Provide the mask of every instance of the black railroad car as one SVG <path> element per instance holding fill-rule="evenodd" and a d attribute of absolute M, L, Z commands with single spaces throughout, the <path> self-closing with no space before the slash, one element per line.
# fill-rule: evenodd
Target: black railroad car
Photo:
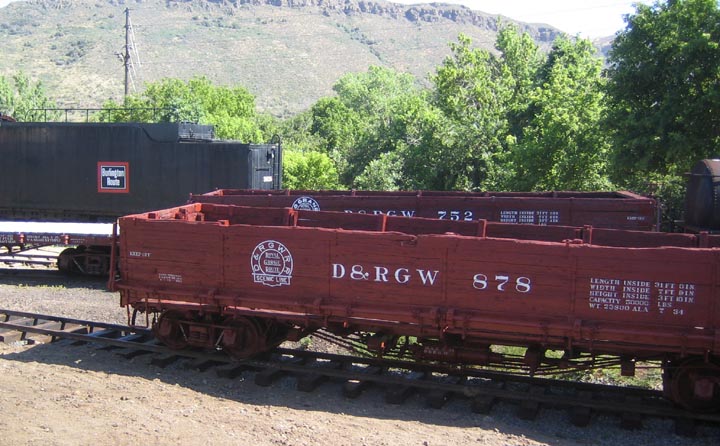
<path fill-rule="evenodd" d="M 280 187 L 281 144 L 250 144 L 214 140 L 212 126 L 178 123 L 29 123 L 1 122 L 0 131 L 0 220 L 15 220 L 93 222 L 112 221 L 123 215 L 174 206 L 185 201 L 189 193 L 202 193 L 218 188 L 274 189 Z"/>
<path fill-rule="evenodd" d="M 694 165 L 690 172 L 686 173 L 687 181 L 684 216 L 684 221 L 675 222 L 687 232 L 700 233 L 698 232 L 720 233 L 720 159 L 704 159 Z"/>

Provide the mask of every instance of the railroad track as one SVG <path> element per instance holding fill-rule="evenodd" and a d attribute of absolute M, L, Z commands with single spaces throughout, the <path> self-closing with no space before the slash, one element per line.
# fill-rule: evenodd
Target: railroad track
<path fill-rule="evenodd" d="M 64 273 L 59 270 L 54 266 L 50 267 L 4 267 L 0 262 L 0 284 L 15 285 L 23 284 L 24 285 L 57 286 L 70 287 L 81 286 L 96 289 L 98 288 L 107 289 L 107 278 Z"/>
<path fill-rule="evenodd" d="M 36 268 L 19 268 L 15 267 L 7 268 L 0 267 L 0 278 L 4 282 L 8 282 L 20 280 L 26 280 L 55 281 L 58 279 L 67 279 L 67 277 L 62 275 L 57 269 L 48 267 L 46 268 L 42 267 Z"/>
<path fill-rule="evenodd" d="M 26 254 L 0 254 L 0 264 L 9 265 L 17 265 L 50 268 L 56 267 L 57 261 L 56 256 L 48 255 Z"/>
<path fill-rule="evenodd" d="M 41 248 L 22 250 L 18 250 L 0 247 L 0 265 L 18 265 L 28 267 L 56 268 L 58 252 L 56 251 Z"/>
<path fill-rule="evenodd" d="M 699 424 L 720 425 L 720 414 L 698 414 L 679 409 L 664 399 L 659 391 L 502 374 L 473 368 L 466 368 L 309 351 L 300 349 L 279 348 L 262 358 L 238 361 L 222 353 L 191 350 L 174 351 L 156 342 L 150 330 L 126 326 L 0 309 L 0 342 L 50 343 L 64 338 L 82 344 L 90 343 L 106 348 L 116 348 L 123 357 L 130 358 L 150 353 L 150 363 L 161 368 L 179 361 L 191 361 L 192 367 L 202 371 L 214 369 L 219 377 L 235 378 L 251 370 L 256 384 L 267 387 L 281 377 L 291 375 L 297 379 L 297 390 L 311 392 L 326 381 L 341 382 L 344 396 L 358 398 L 370 385 L 385 388 L 385 401 L 391 404 L 400 404 L 410 396 L 418 393 L 424 397 L 429 407 L 441 408 L 451 399 L 468 400 L 473 413 L 488 413 L 497 402 L 510 402 L 516 405 L 518 416 L 524 419 L 533 419 L 543 408 L 564 409 L 568 411 L 569 421 L 578 426 L 586 426 L 597 413 L 616 415 L 620 420 L 621 426 L 630 429 L 642 428 L 642 419 L 654 417 L 674 419 L 677 434 L 692 436 Z"/>

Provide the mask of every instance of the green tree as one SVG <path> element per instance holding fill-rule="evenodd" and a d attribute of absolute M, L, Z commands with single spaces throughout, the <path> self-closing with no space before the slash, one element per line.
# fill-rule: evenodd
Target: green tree
<path fill-rule="evenodd" d="M 233 139 L 247 141 L 261 141 L 273 135 L 263 135 L 261 131 L 261 123 L 268 123 L 256 114 L 254 97 L 243 87 L 231 87 L 214 86 L 206 77 L 197 77 L 185 82 L 178 79 L 166 78 L 156 83 L 148 84 L 144 92 L 137 95 L 127 97 L 122 105 L 109 101 L 103 106 L 105 110 L 99 115 L 98 120 L 113 122 L 119 121 L 168 122 L 186 121 L 214 125 L 216 136 L 222 139 Z"/>
<path fill-rule="evenodd" d="M 354 73 L 343 76 L 333 87 L 337 95 L 332 98 L 323 98 L 312 107 L 314 133 L 327 142 L 326 152 L 335 160 L 343 183 L 349 185 L 353 185 L 357 177 L 365 171 L 370 162 L 378 159 L 384 154 L 400 150 L 407 131 L 406 111 L 409 102 L 413 101 L 423 94 L 412 75 L 397 72 L 387 68 L 373 66 L 365 73 Z"/>
<path fill-rule="evenodd" d="M 538 68 L 534 88 L 526 93 L 529 101 L 523 114 L 529 117 L 513 148 L 513 155 L 516 174 L 512 181 L 514 190 L 585 190 L 608 189 L 610 185 L 607 175 L 607 161 L 610 145 L 602 125 L 605 109 L 601 61 L 596 55 L 596 51 L 589 40 L 558 37 L 544 63 Z"/>
<path fill-rule="evenodd" d="M 434 78 L 435 105 L 441 114 L 426 121 L 434 130 L 430 138 L 433 142 L 409 153 L 408 159 L 416 164 L 424 156 L 435 164 L 435 186 L 445 189 L 527 190 L 550 189 L 577 189 L 584 190 L 610 187 L 606 169 L 609 144 L 601 125 L 605 110 L 601 63 L 589 41 L 561 36 L 555 42 L 549 54 L 543 55 L 529 35 L 509 25 L 499 31 L 496 43 L 498 55 L 472 47 L 470 39 L 460 34 L 457 43 L 451 45 L 453 54 L 438 69 Z"/>
<path fill-rule="evenodd" d="M 670 0 L 649 6 L 638 4 L 634 15 L 628 16 L 626 29 L 615 38 L 609 57 L 609 84 L 610 110 L 607 124 L 614 132 L 613 166 L 616 178 L 625 183 L 653 173 L 660 175 L 678 175 L 687 170 L 698 160 L 717 154 L 720 137 L 720 11 L 716 0 Z"/>
<path fill-rule="evenodd" d="M 333 162 L 327 154 L 315 151 L 306 151 L 302 152 L 290 150 L 285 150 L 283 156 L 283 186 L 288 189 L 309 189 L 313 190 L 326 189 L 339 189 L 340 187 L 337 170 L 336 170 Z"/>
<path fill-rule="evenodd" d="M 439 140 L 443 146 L 438 148 L 442 153 L 434 155 L 444 163 L 436 167 L 444 189 L 502 189 L 509 176 L 507 138 L 509 131 L 508 113 L 514 87 L 509 70 L 498 57 L 485 50 L 471 47 L 471 38 L 461 34 L 457 43 L 451 43 L 452 55 L 445 60 L 432 78 L 435 89 L 435 104 L 444 115 L 445 120 Z"/>
<path fill-rule="evenodd" d="M 363 172 L 356 178 L 355 185 L 358 189 L 365 190 L 397 190 L 399 185 L 403 180 L 403 163 L 399 152 L 388 152 L 382 154 L 376 159 L 370 161 Z"/>
<path fill-rule="evenodd" d="M 528 33 L 521 33 L 514 25 L 506 25 L 498 33 L 495 47 L 500 53 L 500 60 L 504 68 L 503 72 L 511 92 L 508 109 L 509 128 L 512 136 L 521 137 L 523 128 L 528 125 L 533 116 L 533 111 L 531 107 L 531 97 L 537 81 L 538 73 L 546 59 L 545 55 Z"/>
<path fill-rule="evenodd" d="M 56 120 L 60 114 L 56 111 L 42 111 L 42 109 L 52 109 L 57 107 L 55 101 L 49 98 L 46 93 L 44 87 L 40 81 L 33 83 L 26 74 L 21 72 L 14 75 L 11 81 L 4 76 L 0 76 L 0 112 L 11 116 L 18 121 L 49 120 Z"/>
<path fill-rule="evenodd" d="M 311 128 L 312 134 L 325 144 L 320 150 L 330 156 L 342 178 L 342 183 L 349 184 L 353 181 L 350 164 L 348 158 L 350 153 L 359 143 L 364 127 L 361 117 L 338 97 L 322 98 L 311 108 L 312 123 Z"/>
<path fill-rule="evenodd" d="M 436 106 L 432 103 L 431 92 L 427 91 L 425 95 L 419 96 L 414 100 L 407 103 L 403 118 L 406 123 L 406 128 L 404 138 L 399 148 L 398 153 L 402 160 L 402 166 L 403 174 L 402 178 L 394 177 L 403 189 L 445 190 L 454 188 L 457 176 L 453 175 L 448 158 L 449 147 L 451 143 L 447 138 L 447 129 L 451 124 L 445 114 Z"/>
<path fill-rule="evenodd" d="M 326 141 L 320 136 L 312 131 L 313 123 L 313 116 L 310 109 L 285 120 L 279 124 L 278 134 L 282 135 L 284 152 L 283 164 L 284 180 L 284 187 L 290 189 L 340 189 L 339 177 L 335 163 L 324 150 L 327 145 Z"/>

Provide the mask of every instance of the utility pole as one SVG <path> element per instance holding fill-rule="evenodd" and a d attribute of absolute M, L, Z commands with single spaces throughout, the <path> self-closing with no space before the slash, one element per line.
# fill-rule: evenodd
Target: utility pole
<path fill-rule="evenodd" d="M 129 8 L 125 8 L 125 16 L 126 20 L 125 25 L 125 51 L 123 56 L 124 68 L 125 75 L 124 78 L 124 95 L 126 99 L 129 92 L 129 80 L 130 58 L 130 38 L 129 34 L 130 28 L 130 12 Z"/>

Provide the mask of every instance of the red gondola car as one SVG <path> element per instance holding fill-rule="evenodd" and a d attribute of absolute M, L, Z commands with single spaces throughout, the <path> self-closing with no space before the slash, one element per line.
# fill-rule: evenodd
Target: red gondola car
<path fill-rule="evenodd" d="M 657 230 L 658 220 L 656 200 L 625 191 L 610 192 L 488 192 L 418 191 L 401 192 L 369 191 L 252 190 L 223 189 L 204 194 L 194 194 L 190 196 L 190 202 L 262 207 L 291 207 L 297 210 L 315 210 L 411 217 L 420 217 L 459 221 L 486 220 L 507 223 L 577 226 L 588 225 L 601 228 L 640 230 Z"/>
<path fill-rule="evenodd" d="M 170 346 L 221 347 L 236 357 L 245 358 L 269 349 L 288 338 L 296 338 L 321 328 L 340 334 L 368 333 L 368 347 L 382 353 L 404 335 L 418 338 L 408 349 L 419 359 L 468 364 L 502 364 L 505 359 L 490 349 L 493 344 L 527 346 L 524 363 L 534 373 L 565 367 L 581 367 L 596 355 L 611 355 L 630 373 L 635 360 L 662 359 L 668 393 L 677 403 L 696 410 L 720 410 L 720 252 L 720 236 L 591 229 L 429 219 L 200 204 L 120 218 L 119 280 L 113 285 L 121 292 L 121 304 L 155 316 L 153 326 L 157 337 Z M 562 358 L 551 359 L 544 353 L 550 349 L 564 352 Z"/>

